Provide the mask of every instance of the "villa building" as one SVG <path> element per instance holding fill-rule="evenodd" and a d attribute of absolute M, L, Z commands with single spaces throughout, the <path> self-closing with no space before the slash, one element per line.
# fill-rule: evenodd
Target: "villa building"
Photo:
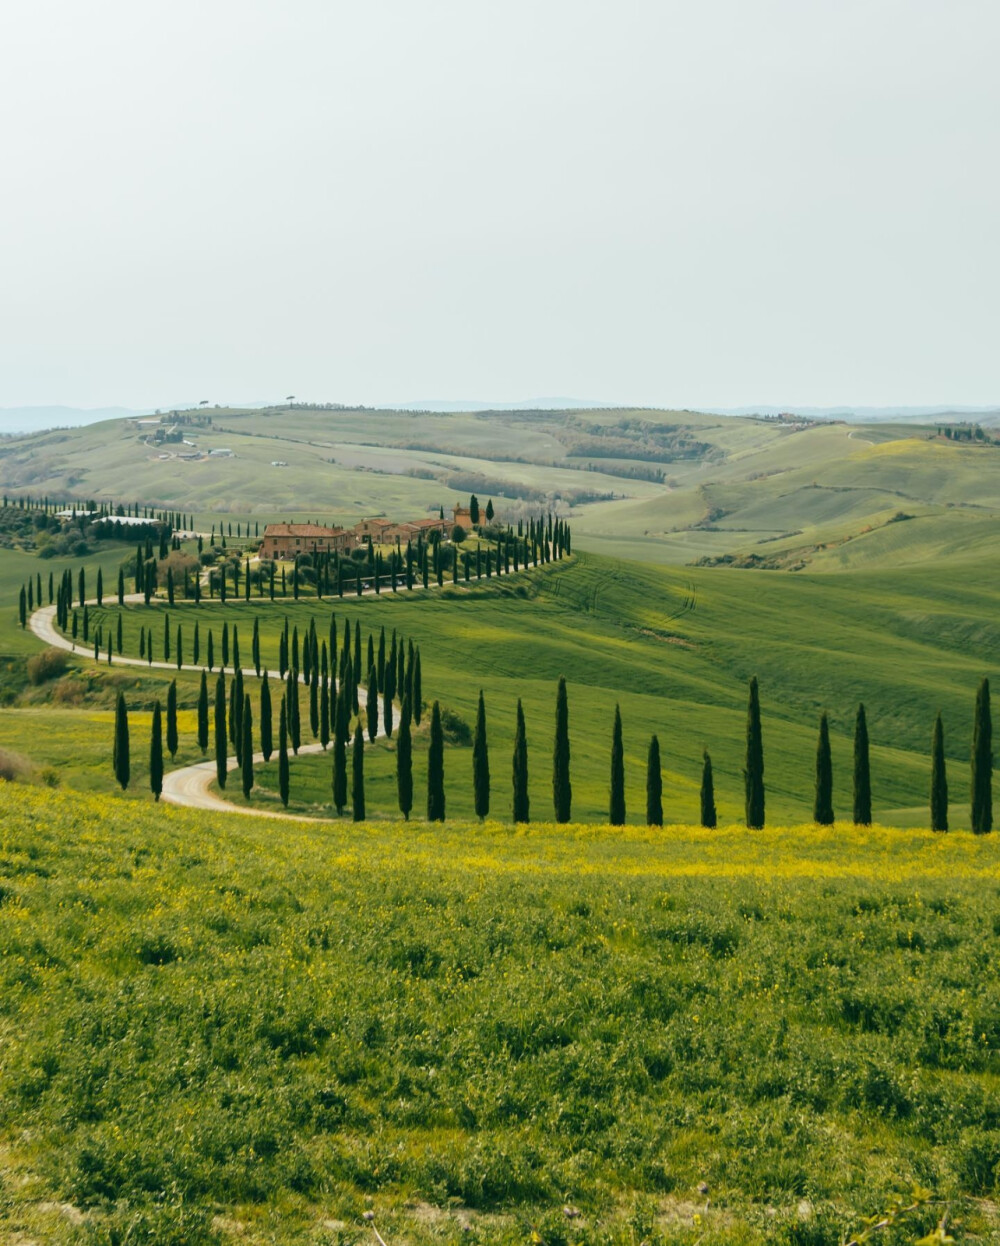
<path fill-rule="evenodd" d="M 320 552 L 334 552 L 341 553 L 349 551 L 355 544 L 353 535 L 342 527 L 327 527 L 315 524 L 278 523 L 266 525 L 260 551 L 260 558 L 272 560 L 292 560 L 298 555 Z"/>

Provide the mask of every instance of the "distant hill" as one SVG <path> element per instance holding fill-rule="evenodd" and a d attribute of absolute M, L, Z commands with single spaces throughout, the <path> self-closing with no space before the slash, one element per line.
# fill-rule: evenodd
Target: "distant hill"
<path fill-rule="evenodd" d="M 106 407 L 89 409 L 56 405 L 0 408 L 0 433 L 6 434 L 27 433 L 62 427 L 76 427 L 99 422 L 108 419 L 123 418 L 150 413 L 121 407 Z"/>

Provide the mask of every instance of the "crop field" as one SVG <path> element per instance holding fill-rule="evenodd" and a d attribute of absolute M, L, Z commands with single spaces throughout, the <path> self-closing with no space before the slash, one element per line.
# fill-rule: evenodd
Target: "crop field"
<path fill-rule="evenodd" d="M 934 1197 L 891 1242 L 911 1241 L 947 1209 L 963 1240 L 990 1241 L 1000 1228 L 992 1196 L 1000 1154 L 995 1101 L 1000 1023 L 998 848 L 994 838 L 879 830 L 776 828 L 762 832 L 531 827 L 516 832 L 496 824 L 308 826 L 201 815 L 9 785 L 1 789 L 0 1020 L 4 1033 L 2 1222 L 10 1240 L 49 1243 L 359 1243 L 373 1241 L 365 1210 L 388 1242 L 581 1243 L 837 1243 L 914 1181 Z"/>

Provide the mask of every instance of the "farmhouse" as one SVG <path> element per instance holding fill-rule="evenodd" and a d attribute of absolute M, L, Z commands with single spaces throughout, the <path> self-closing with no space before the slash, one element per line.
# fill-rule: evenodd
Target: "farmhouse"
<path fill-rule="evenodd" d="M 471 532 L 474 526 L 470 509 L 456 504 L 453 508 L 453 525 L 461 526 L 467 532 Z"/>
<path fill-rule="evenodd" d="M 260 551 L 260 558 L 274 560 L 291 560 L 300 554 L 320 552 L 345 552 L 354 545 L 352 534 L 340 527 L 327 527 L 316 524 L 279 523 L 266 525 Z"/>

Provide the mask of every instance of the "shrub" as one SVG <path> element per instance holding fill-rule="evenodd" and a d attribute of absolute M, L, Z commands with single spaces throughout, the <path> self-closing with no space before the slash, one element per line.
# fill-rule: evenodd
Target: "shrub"
<path fill-rule="evenodd" d="M 27 662 L 27 672 L 30 683 L 37 686 L 50 680 L 61 676 L 66 672 L 68 665 L 67 654 L 61 649 L 50 647 L 38 654 L 32 656 Z"/>
<path fill-rule="evenodd" d="M 468 723 L 456 712 L 446 707 L 442 707 L 440 712 L 443 732 L 446 742 L 462 746 L 471 744 L 472 738 L 472 731 Z"/>
<path fill-rule="evenodd" d="M 11 782 L 31 782 L 34 775 L 34 768 L 29 759 L 11 750 L 0 748 L 0 780 Z"/>

